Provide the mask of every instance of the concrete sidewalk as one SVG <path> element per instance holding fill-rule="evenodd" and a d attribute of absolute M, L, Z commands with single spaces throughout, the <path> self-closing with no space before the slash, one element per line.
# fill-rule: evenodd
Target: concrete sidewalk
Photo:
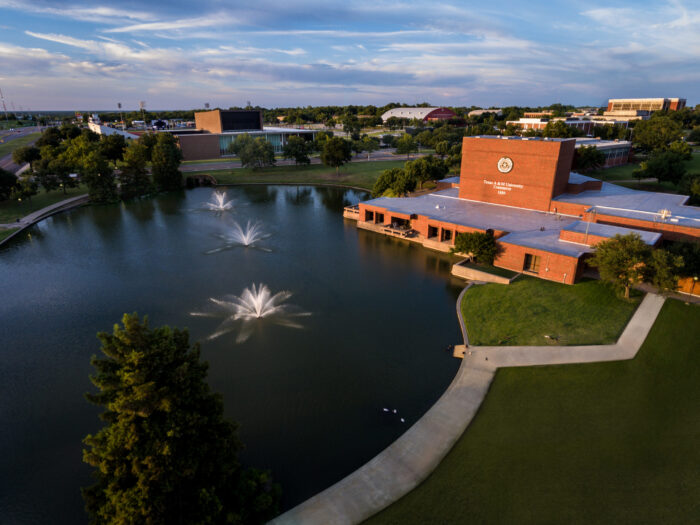
<path fill-rule="evenodd" d="M 272 524 L 353 524 L 361 522 L 385 508 L 418 486 L 437 466 L 461 436 L 475 415 L 488 390 L 496 371 L 500 367 L 579 363 L 630 359 L 634 357 L 645 340 L 663 305 L 665 297 L 648 293 L 630 320 L 617 343 L 610 345 L 586 346 L 551 346 L 469 347 L 465 324 L 461 314 L 461 299 L 471 284 L 461 292 L 457 302 L 457 313 L 463 332 L 466 346 L 465 357 L 455 378 L 443 395 L 428 412 L 394 443 L 365 465 L 334 485 L 273 520 Z"/>
<path fill-rule="evenodd" d="M 23 217 L 18 221 L 12 223 L 0 224 L 0 229 L 11 229 L 18 228 L 18 230 L 11 235 L 0 241 L 0 245 L 8 241 L 25 229 L 46 218 L 57 213 L 83 205 L 89 200 L 89 196 L 85 194 L 66 199 L 31 213 Z"/>

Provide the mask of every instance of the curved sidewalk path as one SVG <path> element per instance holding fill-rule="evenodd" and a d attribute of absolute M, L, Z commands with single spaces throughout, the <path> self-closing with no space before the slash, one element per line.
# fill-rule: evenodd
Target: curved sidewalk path
<path fill-rule="evenodd" d="M 426 414 L 395 442 L 366 464 L 337 483 L 271 521 L 272 524 L 311 524 L 326 525 L 359 523 L 380 511 L 412 490 L 432 472 L 461 436 L 475 415 L 487 392 L 498 367 L 524 366 L 622 360 L 633 358 L 646 338 L 666 299 L 658 295 L 647 294 L 626 327 L 617 343 L 610 345 L 591 346 L 501 347 L 469 347 L 456 376 L 445 392 Z M 468 286 L 461 293 L 457 302 L 457 312 L 467 344 L 465 325 L 461 315 L 461 300 Z"/>
<path fill-rule="evenodd" d="M 18 228 L 18 230 L 0 242 L 1 245 L 20 233 L 25 229 L 46 218 L 57 213 L 80 206 L 87 202 L 89 198 L 88 194 L 84 194 L 78 196 L 72 197 L 53 204 L 31 213 L 23 217 L 16 222 L 4 224 L 0 224 L 0 228 L 9 229 Z"/>

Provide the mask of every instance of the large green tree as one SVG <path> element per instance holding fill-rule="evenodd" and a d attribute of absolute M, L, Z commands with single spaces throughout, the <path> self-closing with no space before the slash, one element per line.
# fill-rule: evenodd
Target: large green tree
<path fill-rule="evenodd" d="M 30 163 L 30 170 L 31 168 L 33 171 L 34 163 L 41 158 L 40 150 L 35 146 L 23 146 L 13 151 L 12 156 L 13 162 L 21 166 L 26 163 Z"/>
<path fill-rule="evenodd" d="M 179 168 L 182 158 L 182 154 L 177 144 L 175 137 L 169 133 L 159 133 L 156 138 L 156 142 L 152 149 L 151 156 L 151 167 L 154 184 L 159 191 L 165 191 L 181 189 L 183 184 L 182 175 Z"/>
<path fill-rule="evenodd" d="M 642 282 L 648 273 L 647 263 L 650 253 L 650 248 L 641 238 L 638 233 L 623 235 L 618 234 L 611 239 L 598 243 L 595 247 L 593 255 L 588 261 L 589 265 L 598 268 L 601 278 L 611 284 L 615 289 L 623 292 L 625 298 L 629 298 L 630 287 Z"/>
<path fill-rule="evenodd" d="M 120 183 L 120 195 L 122 199 L 129 199 L 150 193 L 153 189 L 147 170 L 148 152 L 146 146 L 138 141 L 133 141 L 126 149 L 123 155 L 123 160 L 117 163 L 121 174 L 119 175 Z"/>
<path fill-rule="evenodd" d="M 640 168 L 633 172 L 640 180 L 643 178 L 655 178 L 661 181 L 668 181 L 677 184 L 682 180 L 686 173 L 686 162 L 682 154 L 669 150 L 657 150 L 650 155 L 648 159 L 640 163 Z"/>
<path fill-rule="evenodd" d="M 408 175 L 416 180 L 422 188 L 424 182 L 441 179 L 449 172 L 449 168 L 443 160 L 430 155 L 415 160 L 406 162 L 404 168 Z"/>
<path fill-rule="evenodd" d="M 295 164 L 310 164 L 310 155 L 312 144 L 300 136 L 290 136 L 283 148 L 283 156 L 287 159 L 294 159 Z"/>
<path fill-rule="evenodd" d="M 363 151 L 367 151 L 367 160 L 369 161 L 372 152 L 379 149 L 379 141 L 377 138 L 366 135 L 362 138 L 363 147 Z"/>
<path fill-rule="evenodd" d="M 271 166 L 275 164 L 275 155 L 273 145 L 263 137 L 257 137 L 247 141 L 243 147 L 237 153 L 244 167 L 259 168 L 267 166 Z"/>
<path fill-rule="evenodd" d="M 605 155 L 595 146 L 581 146 L 575 150 L 573 165 L 573 169 L 581 172 L 585 172 L 598 169 L 604 165 L 605 159 Z"/>
<path fill-rule="evenodd" d="M 392 168 L 382 172 L 373 186 L 372 195 L 374 197 L 386 196 L 387 197 L 399 197 L 415 189 L 417 182 L 415 178 L 407 173 L 406 170 L 399 168 Z"/>
<path fill-rule="evenodd" d="M 236 425 L 224 419 L 221 396 L 211 392 L 206 380 L 208 365 L 200 361 L 199 344 L 190 346 L 188 332 L 162 327 L 151 329 L 146 319 L 141 321 L 136 314 L 124 314 L 122 327 L 115 325 L 113 333 L 99 333 L 104 357 L 91 359 L 97 373 L 90 378 L 99 391 L 87 396 L 88 400 L 104 408 L 101 418 L 106 424 L 99 432 L 85 438 L 84 461 L 95 468 L 96 484 L 83 490 L 83 495 L 92 524 L 175 524 L 262 523 L 275 515 L 280 492 L 266 473 L 242 468 L 237 457 L 240 447 Z"/>
<path fill-rule="evenodd" d="M 471 256 L 478 262 L 485 264 L 492 265 L 498 253 L 499 249 L 497 242 L 492 231 L 489 230 L 485 232 L 472 232 L 458 233 L 455 238 L 455 244 L 451 251 L 453 253 L 462 253 Z"/>
<path fill-rule="evenodd" d="M 325 165 L 335 167 L 336 169 L 336 174 L 338 174 L 340 166 L 350 161 L 352 157 L 351 143 L 350 142 L 339 137 L 331 137 L 324 142 L 321 152 L 321 160 Z"/>
<path fill-rule="evenodd" d="M 18 182 L 16 175 L 4 169 L 0 168 L 0 201 L 9 199 L 12 193 L 13 189 L 17 186 Z"/>
<path fill-rule="evenodd" d="M 655 116 L 650 119 L 637 121 L 633 129 L 632 137 L 634 143 L 644 150 L 650 152 L 656 150 L 662 150 L 667 148 L 669 144 L 682 138 L 682 125 L 667 116 Z"/>
<path fill-rule="evenodd" d="M 86 153 L 81 160 L 79 170 L 82 179 L 88 186 L 88 193 L 91 201 L 100 203 L 113 202 L 118 200 L 118 196 L 115 178 L 113 169 L 107 160 L 96 149 Z"/>
<path fill-rule="evenodd" d="M 407 159 L 410 158 L 410 154 L 418 151 L 417 144 L 416 140 L 409 134 L 403 134 L 396 142 L 396 154 L 407 154 Z"/>
<path fill-rule="evenodd" d="M 654 249 L 651 253 L 648 263 L 649 271 L 648 280 L 661 291 L 675 291 L 678 286 L 678 278 L 684 266 L 683 257 L 662 249 Z"/>

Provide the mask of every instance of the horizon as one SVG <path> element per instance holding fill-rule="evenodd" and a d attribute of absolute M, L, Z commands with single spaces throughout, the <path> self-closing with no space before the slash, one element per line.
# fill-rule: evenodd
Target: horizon
<path fill-rule="evenodd" d="M 397 1 L 362 1 L 349 4 L 304 0 L 283 7 L 269 0 L 261 0 L 254 6 L 228 8 L 216 0 L 204 0 L 195 7 L 185 2 L 144 2 L 104 0 L 98 4 L 77 0 L 69 4 L 55 0 L 0 0 L 0 72 L 0 85 L 9 111 L 116 111 L 120 101 L 124 111 L 137 110 L 139 101 L 146 101 L 146 111 L 166 111 L 187 108 L 246 106 L 286 107 L 368 105 L 383 106 L 398 99 L 410 105 L 429 100 L 436 106 L 466 107 L 545 106 L 558 102 L 579 106 L 604 106 L 609 98 L 685 98 L 691 107 L 700 102 L 698 90 L 700 47 L 700 1 L 636 2 L 571 2 L 555 8 L 545 1 L 522 4 L 509 0 L 483 7 L 474 2 L 404 3 Z"/>

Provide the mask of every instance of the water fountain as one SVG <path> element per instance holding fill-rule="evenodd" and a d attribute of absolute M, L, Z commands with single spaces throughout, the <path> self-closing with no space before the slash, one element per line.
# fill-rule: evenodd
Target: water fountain
<path fill-rule="evenodd" d="M 263 319 L 282 326 L 299 329 L 303 327 L 295 318 L 312 315 L 308 312 L 304 312 L 289 304 L 284 304 L 293 294 L 288 291 L 282 291 L 273 295 L 268 287 L 263 284 L 256 285 L 252 284 L 250 288 L 245 288 L 240 296 L 230 295 L 226 296 L 222 299 L 210 298 L 210 302 L 215 306 L 214 311 L 206 312 L 192 312 L 191 315 L 206 317 L 223 318 L 216 331 L 207 338 L 209 340 L 214 339 L 235 330 L 240 326 L 240 330 L 236 338 L 237 343 L 247 341 L 256 325 Z"/>
<path fill-rule="evenodd" d="M 234 221 L 231 230 L 225 233 L 215 235 L 225 242 L 222 246 L 206 252 L 206 254 L 210 254 L 215 253 L 238 246 L 256 248 L 265 251 L 271 251 L 256 244 L 272 235 L 263 230 L 261 222 L 252 222 L 249 220 L 244 229 L 239 223 Z"/>
<path fill-rule="evenodd" d="M 206 210 L 213 211 L 219 213 L 233 209 L 233 200 L 226 201 L 227 196 L 225 192 L 220 191 L 216 191 L 212 196 L 211 200 L 205 203 L 204 206 Z"/>

